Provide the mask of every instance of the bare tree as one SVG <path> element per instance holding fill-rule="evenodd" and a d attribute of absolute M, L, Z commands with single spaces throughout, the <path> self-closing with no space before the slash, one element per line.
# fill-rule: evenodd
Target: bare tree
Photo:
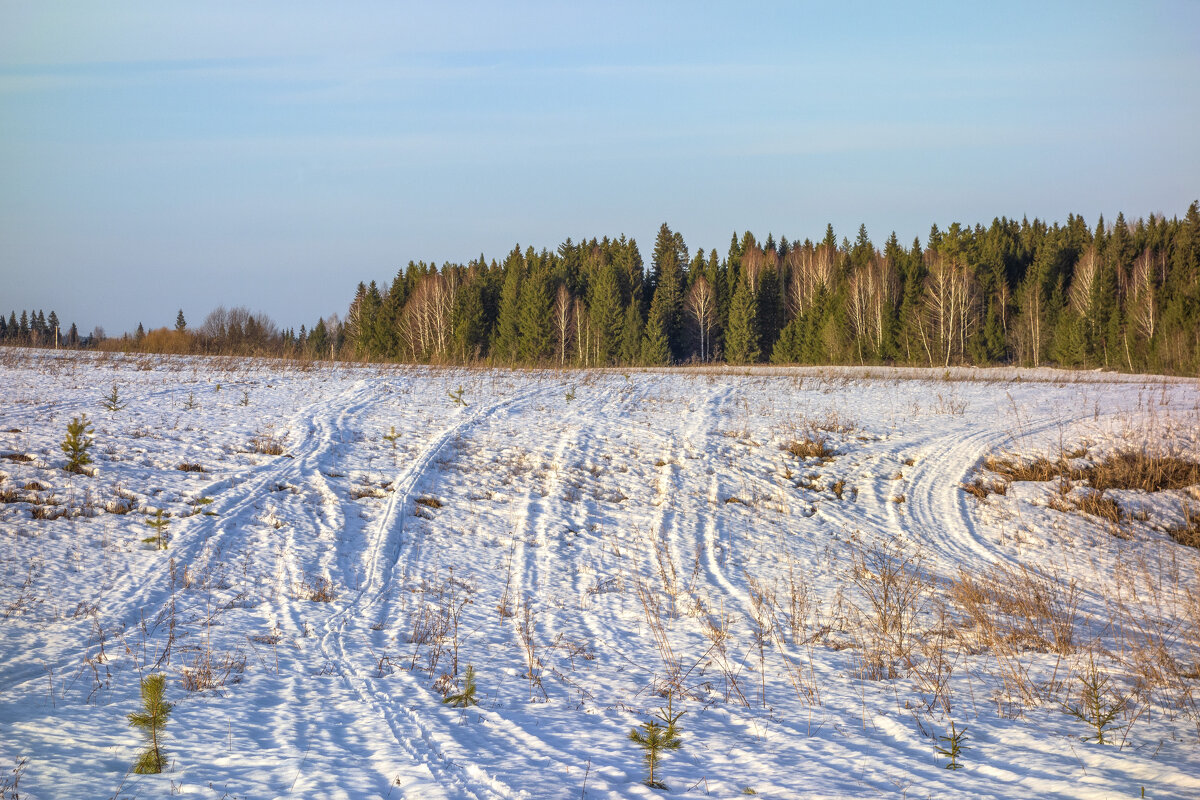
<path fill-rule="evenodd" d="M 924 317 L 921 335 L 931 366 L 936 360 L 947 367 L 954 360 L 963 360 L 966 349 L 966 340 L 978 322 L 977 305 L 977 291 L 972 274 L 960 259 L 948 257 L 937 251 L 929 250 L 924 254 L 928 273 L 925 284 Z"/>
<path fill-rule="evenodd" d="M 557 344 L 560 366 L 565 365 L 565 361 L 573 336 L 574 315 L 573 310 L 573 299 L 565 284 L 560 284 L 555 299 L 552 310 L 554 330 L 556 331 L 558 340 Z"/>
<path fill-rule="evenodd" d="M 828 246 L 823 244 L 813 248 L 796 248 L 789 252 L 785 260 L 791 278 L 788 288 L 788 304 L 793 315 L 806 313 L 822 289 L 829 288 L 832 284 L 836 263 L 836 253 Z"/>
<path fill-rule="evenodd" d="M 716 315 L 716 297 L 711 285 L 702 274 L 694 281 L 685 301 L 686 310 L 695 323 L 700 349 L 700 361 L 708 361 L 711 356 L 711 341 Z"/>

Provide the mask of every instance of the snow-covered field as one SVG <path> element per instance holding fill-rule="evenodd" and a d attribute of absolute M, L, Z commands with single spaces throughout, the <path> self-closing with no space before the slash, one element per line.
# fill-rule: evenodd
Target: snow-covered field
<path fill-rule="evenodd" d="M 1200 385 L 1194 380 L 1047 371 L 729 370 L 657 372 L 546 372 L 331 366 L 139 356 L 62 355 L 0 350 L 0 772 L 26 798 L 271 798 L 652 798 L 631 732 L 669 704 L 678 713 L 679 750 L 662 754 L 656 774 L 673 795 L 811 797 L 1200 797 L 1200 551 L 1175 542 L 1166 530 L 1195 525 L 1200 489 L 1106 491 L 1124 513 L 1119 524 L 1080 511 L 1087 487 L 1007 480 L 982 468 L 987 456 L 1066 458 L 1083 467 L 1124 446 L 1200 458 Z M 129 773 L 144 744 L 126 716 L 140 709 L 139 679 L 162 672 L 173 709 L 162 735 L 170 766 L 159 776 Z M 85 412 L 94 425 L 91 474 L 69 474 L 61 445 L 70 419 Z M 477 676 L 477 705 L 456 708 L 442 699 L 463 689 L 468 664 Z M 1084 681 L 1094 673 L 1105 740 L 1097 743 Z M 967 732 L 958 770 L 945 769 L 952 727 Z M 144 543 L 157 510 L 165 511 L 167 550 Z M 977 498 L 960 487 L 975 480 L 1008 493 Z"/>

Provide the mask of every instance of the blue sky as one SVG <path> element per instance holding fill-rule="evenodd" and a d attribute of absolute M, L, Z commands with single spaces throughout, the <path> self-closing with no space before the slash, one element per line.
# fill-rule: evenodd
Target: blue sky
<path fill-rule="evenodd" d="M 345 309 L 359 280 L 387 281 L 410 259 L 465 261 L 481 253 L 500 259 L 514 244 L 554 247 L 566 238 L 625 234 L 636 238 L 647 258 L 661 221 L 682 232 L 689 246 L 726 249 L 732 231 L 818 238 L 828 222 L 851 240 L 862 222 L 878 244 L 894 229 L 906 243 L 952 221 L 987 222 L 999 215 L 1064 221 L 1068 214 L 1182 215 L 1200 187 L 1200 2 L 1003 4 L 677 3 L 265 3 L 2 2 L 0 23 L 0 307 L 55 309 L 64 321 L 114 332 L 172 324 L 179 307 L 194 325 L 217 304 L 249 306 L 290 327 Z"/>

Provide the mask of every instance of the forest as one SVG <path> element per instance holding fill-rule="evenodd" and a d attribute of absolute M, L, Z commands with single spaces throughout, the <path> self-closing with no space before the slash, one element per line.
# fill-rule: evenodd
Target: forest
<path fill-rule="evenodd" d="M 1071 214 L 1065 224 L 996 218 L 988 225 L 932 227 L 924 245 L 918 238 L 907 246 L 893 233 L 880 248 L 861 225 L 854 239 L 838 238 L 830 224 L 819 241 L 733 234 L 724 256 L 715 248 L 690 251 L 682 233 L 661 225 L 647 266 L 635 240 L 624 237 L 565 241 L 554 250 L 515 247 L 500 260 L 480 257 L 465 264 L 411 261 L 386 285 L 361 281 L 348 310 L 307 327 L 279 329 L 269 317 L 240 308 L 217 308 L 194 330 L 179 312 L 174 329 L 143 330 L 107 340 L 100 331 L 82 339 L 74 328 L 56 338 L 57 318 L 30 311 L 0 319 L 0 340 L 7 344 L 87 346 L 105 349 L 267 355 L 380 362 L 565 366 L 577 367 L 703 363 L 974 365 L 1005 364 L 1184 374 L 1200 372 L 1200 203 L 1193 201 L 1183 219 L 1154 214 L 1131 223 L 1123 215 L 1091 225 Z"/>

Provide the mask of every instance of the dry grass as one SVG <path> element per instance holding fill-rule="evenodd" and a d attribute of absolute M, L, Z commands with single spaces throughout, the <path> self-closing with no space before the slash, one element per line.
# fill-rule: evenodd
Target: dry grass
<path fill-rule="evenodd" d="M 1183 510 L 1184 520 L 1182 524 L 1168 528 L 1167 533 L 1172 539 L 1181 544 L 1191 547 L 1200 548 L 1200 512 L 1195 511 L 1188 505 L 1184 503 Z M 1200 615 L 1198 615 L 1197 625 L 1200 629 Z"/>
<path fill-rule="evenodd" d="M 251 440 L 251 448 L 255 453 L 270 455 L 282 455 L 284 451 L 284 442 L 287 434 L 277 434 L 272 427 L 268 426 L 267 428 L 255 434 Z"/>
<path fill-rule="evenodd" d="M 1028 463 L 1018 463 L 1008 459 L 992 457 L 985 461 L 986 468 L 1003 476 L 1011 481 L 1025 481 L 1044 482 L 1057 478 L 1074 482 L 1085 482 L 1100 492 L 1110 489 L 1126 489 L 1153 492 L 1183 488 L 1200 484 L 1200 463 L 1170 454 L 1156 454 L 1144 449 L 1125 449 L 1108 454 L 1102 459 L 1084 467 L 1072 467 L 1069 461 L 1076 453 L 1065 453 L 1056 462 L 1041 456 Z"/>
<path fill-rule="evenodd" d="M 306 576 L 303 580 L 295 585 L 293 595 L 296 599 L 301 599 L 316 602 L 331 602 L 337 599 L 337 593 L 331 580 L 324 576 Z"/>
<path fill-rule="evenodd" d="M 782 448 L 795 457 L 803 459 L 812 458 L 829 459 L 836 455 L 836 451 L 830 446 L 826 437 L 819 435 L 815 436 L 808 436 L 803 439 L 794 440 Z"/>
<path fill-rule="evenodd" d="M 1111 498 L 1103 496 L 1102 492 L 1098 490 L 1089 492 L 1074 500 L 1074 507 L 1087 514 L 1106 520 L 1115 525 L 1119 524 L 1123 519 L 1125 515 L 1119 504 Z"/>
<path fill-rule="evenodd" d="M 210 649 L 206 649 L 194 658 L 191 664 L 183 668 L 181 678 L 183 688 L 190 692 L 194 692 L 220 688 L 229 683 L 239 683 L 246 666 L 246 658 L 244 654 L 214 656 Z"/>
<path fill-rule="evenodd" d="M 188 462 L 184 462 L 177 465 L 177 470 L 184 472 L 204 473 L 205 471 L 202 465 L 198 463 Z"/>
<path fill-rule="evenodd" d="M 1011 652 L 1029 649 L 1066 655 L 1073 651 L 1075 635 L 1075 621 L 1079 600 L 1079 591 L 1074 581 L 1064 581 L 1058 573 L 1024 565 L 1013 567 L 998 565 L 983 573 L 975 574 L 960 569 L 957 578 L 950 581 L 946 591 L 950 600 L 964 615 L 977 646 L 992 651 Z"/>

